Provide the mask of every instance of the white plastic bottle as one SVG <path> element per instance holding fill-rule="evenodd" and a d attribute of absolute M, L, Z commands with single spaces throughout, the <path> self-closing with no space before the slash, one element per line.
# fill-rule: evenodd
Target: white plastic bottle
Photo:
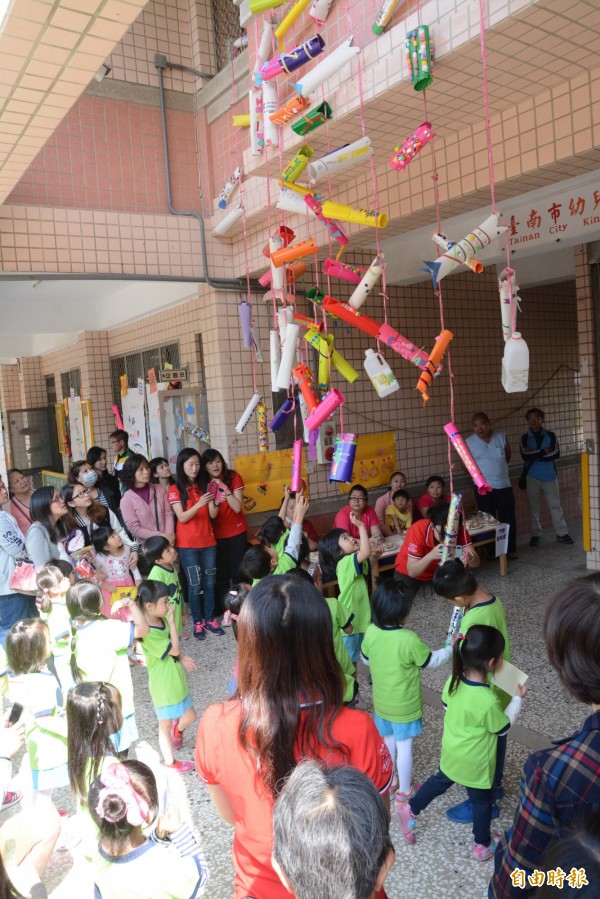
<path fill-rule="evenodd" d="M 399 389 L 399 385 L 391 369 L 381 354 L 377 353 L 371 349 L 366 349 L 365 356 L 364 367 L 372 383 L 380 398 L 387 396 Z"/>
<path fill-rule="evenodd" d="M 522 338 L 520 332 L 515 331 L 505 345 L 502 367 L 502 385 L 507 393 L 522 392 L 528 390 L 529 358 L 529 351 L 526 343 Z"/>

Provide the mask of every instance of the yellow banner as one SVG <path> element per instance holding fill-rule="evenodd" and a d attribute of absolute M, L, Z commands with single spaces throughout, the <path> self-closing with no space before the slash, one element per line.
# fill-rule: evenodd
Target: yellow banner
<path fill-rule="evenodd" d="M 392 473 L 396 470 L 396 456 L 394 432 L 386 432 L 377 434 L 362 435 L 358 437 L 357 448 L 351 484 L 339 483 L 339 493 L 349 493 L 354 484 L 360 484 L 368 489 L 388 484 Z"/>
<path fill-rule="evenodd" d="M 247 514 L 279 510 L 283 499 L 285 485 L 290 485 L 292 472 L 292 449 L 234 457 L 233 466 L 244 481 L 243 510 Z M 302 478 L 304 494 L 307 495 L 306 447 L 304 447 L 302 457 Z"/>

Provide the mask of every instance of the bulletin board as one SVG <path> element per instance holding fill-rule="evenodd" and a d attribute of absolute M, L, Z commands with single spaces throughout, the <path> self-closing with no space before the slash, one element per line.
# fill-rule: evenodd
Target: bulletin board
<path fill-rule="evenodd" d="M 389 484 L 391 474 L 395 471 L 397 465 L 394 432 L 377 433 L 358 437 L 356 455 L 352 475 L 352 483 L 339 483 L 339 493 L 349 493 L 354 484 L 360 484 L 367 489 Z"/>
<path fill-rule="evenodd" d="M 148 448 L 146 432 L 145 401 L 145 392 L 136 388 L 128 388 L 127 393 L 121 396 L 123 428 L 129 434 L 129 447 L 134 453 L 138 453 L 148 457 Z"/>
<path fill-rule="evenodd" d="M 71 453 L 73 460 L 85 459 L 87 450 L 86 446 L 84 424 L 82 412 L 82 405 L 79 397 L 69 397 L 67 402 L 68 406 L 68 414 L 69 434 Z"/>
<path fill-rule="evenodd" d="M 233 467 L 240 475 L 244 483 L 243 502 L 243 512 L 250 513 L 276 511 L 280 508 L 284 493 L 284 486 L 290 484 L 292 469 L 292 449 L 234 457 Z M 306 450 L 302 460 L 302 478 L 304 492 L 307 496 Z"/>

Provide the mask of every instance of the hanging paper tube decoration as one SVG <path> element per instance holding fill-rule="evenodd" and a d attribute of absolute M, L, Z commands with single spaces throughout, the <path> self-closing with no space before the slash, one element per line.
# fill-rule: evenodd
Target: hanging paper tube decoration
<path fill-rule="evenodd" d="M 331 152 L 319 159 L 311 162 L 308 166 L 309 183 L 314 184 L 369 159 L 373 155 L 374 151 L 369 137 L 365 135 L 352 143 Z"/>
<path fill-rule="evenodd" d="M 317 35 L 289 52 L 283 53 L 264 64 L 259 70 L 259 74 L 264 81 L 272 79 L 282 74 L 289 74 L 322 53 L 325 43 L 320 35 Z M 300 90 L 299 93 L 305 93 Z"/>
<path fill-rule="evenodd" d="M 283 37 L 295 23 L 302 13 L 310 4 L 313 0 L 296 0 L 296 1 L 278 26 L 275 30 L 275 35 L 280 50 L 283 50 Z"/>
<path fill-rule="evenodd" d="M 323 308 L 328 312 L 384 343 L 401 356 L 419 368 L 425 370 L 429 359 L 428 354 L 416 347 L 413 343 L 386 324 L 381 324 L 365 315 L 357 312 L 347 305 L 338 302 L 329 296 L 325 296 L 322 301 Z M 435 374 L 439 374 L 441 370 L 440 366 Z"/>
<path fill-rule="evenodd" d="M 356 455 L 358 434 L 350 433 L 341 433 L 336 436 L 335 446 L 329 474 L 329 481 L 351 483 L 352 479 L 352 472 Z"/>
<path fill-rule="evenodd" d="M 271 262 L 277 268 L 284 265 L 286 262 L 318 254 L 318 248 L 311 237 L 308 240 L 302 241 L 284 248 L 279 249 L 271 253 Z"/>
<path fill-rule="evenodd" d="M 260 454 L 268 452 L 268 437 L 267 414 L 266 404 L 261 400 L 258 404 L 256 410 L 257 414 L 259 449 Z"/>
<path fill-rule="evenodd" d="M 291 324 L 287 324 L 285 339 L 283 344 L 278 376 L 277 383 L 278 389 L 286 390 L 290 384 L 291 374 L 295 363 L 296 355 L 296 346 L 299 334 L 299 329 L 297 325 Z"/>
<path fill-rule="evenodd" d="M 434 232 L 432 238 L 437 245 L 441 247 L 444 252 L 448 253 L 453 248 L 454 244 L 441 232 Z M 470 268 L 473 272 L 478 274 L 482 272 L 484 268 L 484 264 L 473 256 L 470 256 L 465 259 L 464 264 Z"/>
<path fill-rule="evenodd" d="M 381 228 L 387 227 L 388 221 L 388 217 L 385 213 L 354 208 L 354 207 L 327 200 L 322 204 L 323 214 L 328 218 L 349 222 L 367 225 L 372 227 Z"/>
<path fill-rule="evenodd" d="M 232 123 L 234 127 L 250 127 L 251 123 L 251 118 L 249 114 L 238 114 L 233 116 Z"/>
<path fill-rule="evenodd" d="M 494 240 L 506 233 L 508 227 L 500 224 L 499 213 L 492 213 L 481 225 L 459 242 L 455 244 L 435 262 L 425 261 L 426 270 L 432 274 L 434 290 L 439 282 L 448 274 L 458 267 L 474 257 Z"/>
<path fill-rule="evenodd" d="M 359 374 L 334 347 L 334 334 L 326 335 L 319 333 L 314 325 L 307 331 L 303 338 L 319 353 L 318 387 L 320 392 L 327 392 L 330 385 L 330 370 L 331 366 L 351 384 L 358 378 Z"/>
<path fill-rule="evenodd" d="M 287 334 L 287 326 L 293 322 L 293 318 L 294 310 L 292 305 L 281 308 L 277 313 L 278 323 L 280 337 L 282 344 L 285 339 Z"/>
<path fill-rule="evenodd" d="M 307 214 L 312 217 L 316 218 L 315 213 L 305 204 L 304 197 L 293 189 L 296 185 L 288 183 L 281 190 L 276 205 L 279 210 L 288 212 L 306 217 Z"/>
<path fill-rule="evenodd" d="M 367 270 L 361 266 L 355 266 L 347 264 L 335 259 L 326 258 L 323 263 L 322 270 L 323 274 L 340 279 L 353 284 L 359 284 L 362 278 L 365 274 Z"/>
<path fill-rule="evenodd" d="M 424 406 L 429 400 L 427 389 L 435 376 L 436 370 L 444 355 L 453 337 L 453 333 L 445 328 L 437 338 L 425 369 L 420 376 L 416 388 L 422 394 Z"/>
<path fill-rule="evenodd" d="M 229 199 L 237 188 L 240 182 L 241 176 L 241 170 L 240 166 L 237 166 L 233 173 L 228 179 L 219 196 L 218 207 L 224 209 L 227 207 Z"/>
<path fill-rule="evenodd" d="M 290 228 L 284 225 L 280 225 L 269 241 L 263 246 L 262 253 L 266 258 L 271 259 L 271 240 L 277 242 L 275 249 L 288 246 L 295 238 L 295 232 Z"/>
<path fill-rule="evenodd" d="M 310 158 L 314 155 L 311 147 L 307 145 L 300 148 L 296 154 L 283 170 L 281 174 L 281 181 L 287 183 L 293 183 L 298 179 L 309 163 Z"/>
<path fill-rule="evenodd" d="M 276 112 L 277 108 L 277 88 L 275 83 L 267 81 L 262 84 L 263 112 L 262 120 L 263 126 L 263 137 L 264 141 L 267 146 L 276 147 L 279 145 L 278 129 L 276 124 L 271 120 L 270 115 Z"/>
<path fill-rule="evenodd" d="M 270 360 L 271 382 L 271 392 L 278 392 L 277 382 L 278 378 L 279 366 L 281 355 L 281 344 L 278 332 L 273 329 L 270 332 Z"/>
<path fill-rule="evenodd" d="M 380 279 L 383 272 L 383 263 L 384 259 L 383 254 L 379 254 L 375 259 L 348 300 L 348 305 L 357 311 L 363 305 L 369 295 L 376 287 Z"/>
<path fill-rule="evenodd" d="M 395 11 L 402 1 L 403 0 L 387 0 L 378 14 L 375 22 L 372 27 L 372 30 L 375 35 L 379 36 L 383 33 L 385 28 L 389 23 Z"/>
<path fill-rule="evenodd" d="M 291 492 L 296 493 L 300 492 L 302 488 L 302 481 L 301 477 L 302 465 L 302 455 L 303 443 L 302 439 L 294 440 L 292 455 L 292 472 L 290 488 Z"/>
<path fill-rule="evenodd" d="M 293 322 L 301 327 L 304 327 L 310 330 L 314 330 L 318 332 L 321 332 L 323 328 L 323 324 L 321 323 L 316 324 L 313 320 L 307 316 L 300 314 L 296 311 L 294 311 L 293 318 Z"/>
<path fill-rule="evenodd" d="M 319 25 L 323 24 L 326 20 L 332 6 L 335 0 L 314 0 L 310 11 L 310 15 Z"/>
<path fill-rule="evenodd" d="M 251 330 L 252 345 L 254 349 L 256 357 L 257 362 L 262 364 L 264 360 L 263 356 L 259 329 L 256 322 L 252 321 Z"/>
<path fill-rule="evenodd" d="M 251 305 L 246 301 L 239 303 L 239 313 L 244 348 L 251 349 L 253 345 L 251 329 L 252 309 Z"/>
<path fill-rule="evenodd" d="M 499 285 L 502 328 L 503 338 L 505 342 L 509 340 L 512 334 L 512 316 L 511 293 L 512 291 L 512 304 L 516 304 L 518 310 L 521 311 L 520 302 L 520 298 L 518 294 L 520 288 L 517 283 L 515 271 L 509 268 L 505 268 L 499 275 Z"/>
<path fill-rule="evenodd" d="M 475 461 L 460 433 L 452 421 L 444 425 L 444 430 L 476 486 L 480 495 L 491 492 L 493 488 L 488 484 Z"/>
<path fill-rule="evenodd" d="M 313 431 L 320 427 L 323 422 L 332 415 L 337 408 L 344 404 L 345 398 L 342 392 L 334 389 L 327 394 L 319 404 L 316 409 L 307 419 L 305 423 L 309 431 Z"/>
<path fill-rule="evenodd" d="M 300 94 L 307 97 L 319 87 L 345 64 L 350 61 L 360 53 L 360 48 L 349 46 L 354 38 L 350 37 L 316 66 L 304 74 L 301 82 L 289 84 Z"/>
<path fill-rule="evenodd" d="M 349 239 L 341 227 L 339 223 L 324 216 L 321 203 L 311 193 L 307 193 L 304 197 L 306 205 L 326 227 L 332 238 L 336 240 L 340 245 L 344 247 L 348 245 Z"/>
<path fill-rule="evenodd" d="M 274 432 L 282 428 L 286 421 L 288 416 L 295 408 L 295 403 L 291 398 L 287 398 L 268 425 L 269 429 Z"/>
<path fill-rule="evenodd" d="M 294 377 L 298 383 L 299 387 L 310 413 L 315 410 L 318 404 L 312 372 L 304 365 L 302 364 L 295 367 L 292 372 Z"/>
<path fill-rule="evenodd" d="M 243 209 L 240 205 L 230 210 L 217 224 L 213 229 L 213 235 L 222 238 L 227 237 L 234 227 L 241 219 L 243 215 Z"/>
<path fill-rule="evenodd" d="M 460 520 L 460 514 L 462 498 L 461 494 L 452 494 L 445 529 L 442 553 L 440 564 L 442 565 L 446 562 L 455 558 L 458 531 Z M 455 606 L 452 613 L 450 624 L 447 635 L 446 645 L 448 645 L 458 626 L 462 617 L 463 611 L 462 607 Z"/>
<path fill-rule="evenodd" d="M 274 16 L 269 19 L 263 21 L 263 32 L 259 46 L 257 56 L 257 62 L 261 65 L 268 61 L 271 57 L 272 53 L 273 37 L 274 30 L 277 24 L 277 20 Z"/>
<path fill-rule="evenodd" d="M 289 264 L 286 267 L 286 274 L 287 284 L 290 285 L 303 276 L 307 270 L 306 264 L 300 260 Z M 270 270 L 263 274 L 259 280 L 259 284 L 263 287 L 267 288 L 271 285 L 272 277 Z"/>
<path fill-rule="evenodd" d="M 261 155 L 264 143 L 262 119 L 263 109 L 263 104 L 262 95 L 250 89 L 249 94 L 250 139 L 251 145 L 251 155 L 256 156 Z"/>
<path fill-rule="evenodd" d="M 276 266 L 273 260 L 273 254 L 284 245 L 281 236 L 275 235 L 269 239 L 269 248 L 271 279 L 271 289 L 272 295 L 276 298 L 283 300 L 284 287 L 285 281 L 285 268 Z"/>
<path fill-rule="evenodd" d="M 417 29 L 408 33 L 406 39 L 407 64 L 410 78 L 416 91 L 421 91 L 429 87 L 432 82 L 432 51 L 429 36 L 429 29 L 427 25 L 422 25 Z"/>
<path fill-rule="evenodd" d="M 402 144 L 395 147 L 394 154 L 390 161 L 390 166 L 399 171 L 404 170 L 408 164 L 420 151 L 425 145 L 435 137 L 435 132 L 431 132 L 431 124 L 428 122 L 423 122 Z"/>
<path fill-rule="evenodd" d="M 311 110 L 295 123 L 291 127 L 296 134 L 302 136 L 319 127 L 332 117 L 332 113 L 331 106 L 324 100 L 321 104 Z"/>
<path fill-rule="evenodd" d="M 236 432 L 242 434 L 249 420 L 262 398 L 261 394 L 255 393 L 249 402 L 243 414 L 239 420 L 235 428 Z"/>
<path fill-rule="evenodd" d="M 274 124 L 283 125 L 296 116 L 304 109 L 307 109 L 310 105 L 310 101 L 301 96 L 297 96 L 288 101 L 273 114 L 270 117 Z"/>

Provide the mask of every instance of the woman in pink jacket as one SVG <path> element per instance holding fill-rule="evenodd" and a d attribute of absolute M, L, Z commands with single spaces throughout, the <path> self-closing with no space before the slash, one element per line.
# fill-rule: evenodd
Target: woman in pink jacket
<path fill-rule="evenodd" d="M 163 536 L 172 543 L 175 538 L 174 515 L 167 498 L 166 488 L 158 484 L 151 483 L 151 468 L 145 457 L 139 454 L 133 454 L 126 461 L 121 472 L 120 479 L 126 491 L 121 499 L 120 508 L 125 524 L 133 539 L 140 544 L 155 536 Z"/>

